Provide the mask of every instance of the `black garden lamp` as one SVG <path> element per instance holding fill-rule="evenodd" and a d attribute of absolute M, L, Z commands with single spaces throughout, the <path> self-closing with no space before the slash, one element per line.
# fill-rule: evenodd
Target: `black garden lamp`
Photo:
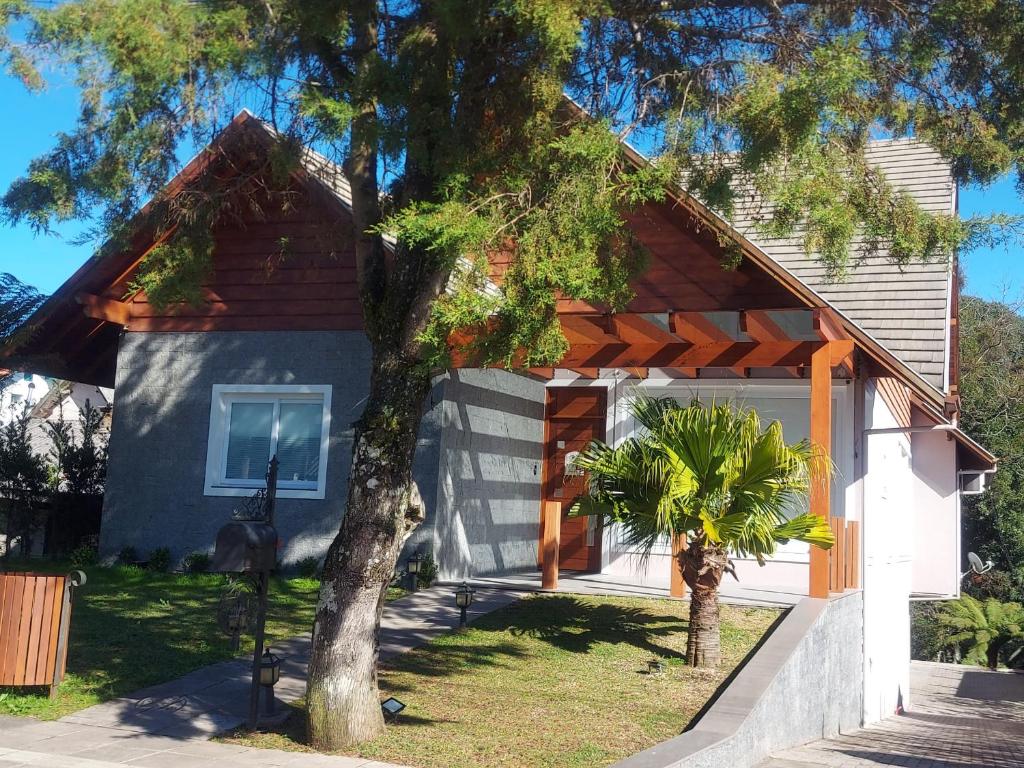
<path fill-rule="evenodd" d="M 260 662 L 259 677 L 260 685 L 266 690 L 266 707 L 265 711 L 267 715 L 273 715 L 275 710 L 274 695 L 274 687 L 280 679 L 280 658 L 271 652 L 269 646 L 264 652 Z"/>
<path fill-rule="evenodd" d="M 455 592 L 456 604 L 460 611 L 460 628 L 465 628 L 467 621 L 467 609 L 472 604 L 475 591 L 468 583 L 464 581 Z"/>
<path fill-rule="evenodd" d="M 406 708 L 406 704 L 393 697 L 389 697 L 381 703 L 382 712 L 386 720 L 395 721 L 400 713 Z"/>
<path fill-rule="evenodd" d="M 414 592 L 418 589 L 418 574 L 420 573 L 422 562 L 422 557 L 418 552 L 412 554 L 407 560 L 407 572 L 409 576 L 409 589 Z"/>

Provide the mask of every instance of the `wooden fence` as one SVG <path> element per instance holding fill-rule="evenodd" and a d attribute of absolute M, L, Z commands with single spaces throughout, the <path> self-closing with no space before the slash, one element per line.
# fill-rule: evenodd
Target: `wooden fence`
<path fill-rule="evenodd" d="M 85 575 L 80 571 L 74 571 L 66 576 L 49 576 L 24 573 L 0 573 L 0 686 L 48 686 L 52 697 L 65 674 L 73 589 L 85 583 Z"/>
<path fill-rule="evenodd" d="M 830 517 L 830 523 L 836 542 L 829 551 L 829 592 L 840 593 L 847 589 L 859 589 L 860 543 L 859 521 L 847 520 L 842 517 Z"/>

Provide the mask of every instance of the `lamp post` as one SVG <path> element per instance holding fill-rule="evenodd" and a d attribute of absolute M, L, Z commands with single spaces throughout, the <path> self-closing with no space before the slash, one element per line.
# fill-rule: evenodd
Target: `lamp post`
<path fill-rule="evenodd" d="M 422 562 L 422 557 L 418 552 L 411 555 L 407 560 L 407 569 L 409 585 L 409 590 L 415 593 L 418 589 L 418 575 L 420 571 Z"/>
<path fill-rule="evenodd" d="M 465 580 L 455 592 L 456 604 L 460 611 L 460 617 L 459 628 L 465 628 L 467 623 L 467 609 L 472 604 L 475 591 Z"/>
<path fill-rule="evenodd" d="M 265 692 L 265 714 L 269 716 L 274 714 L 275 710 L 274 687 L 280 679 L 280 659 L 267 647 L 262 655 L 259 670 L 259 681 Z"/>

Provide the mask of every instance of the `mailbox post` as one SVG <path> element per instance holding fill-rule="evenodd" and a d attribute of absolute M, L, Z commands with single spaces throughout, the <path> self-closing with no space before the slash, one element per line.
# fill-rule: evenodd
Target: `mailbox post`
<path fill-rule="evenodd" d="M 255 728 L 258 723 L 261 665 L 264 649 L 266 616 L 270 574 L 276 565 L 278 536 L 273 524 L 278 462 L 276 456 L 271 459 L 267 475 L 267 486 L 254 494 L 242 509 L 234 512 L 232 521 L 222 526 L 217 535 L 216 544 L 211 570 L 218 572 L 245 574 L 253 578 L 257 602 L 248 727 Z"/>

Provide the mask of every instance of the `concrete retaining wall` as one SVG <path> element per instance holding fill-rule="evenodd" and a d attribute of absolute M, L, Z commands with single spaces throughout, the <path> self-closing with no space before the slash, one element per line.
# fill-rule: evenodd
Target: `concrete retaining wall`
<path fill-rule="evenodd" d="M 826 600 L 805 598 L 792 609 L 696 724 L 683 734 L 615 764 L 619 768 L 749 768 L 762 762 L 770 753 L 860 727 L 863 710 L 863 593 L 852 592 Z"/>

